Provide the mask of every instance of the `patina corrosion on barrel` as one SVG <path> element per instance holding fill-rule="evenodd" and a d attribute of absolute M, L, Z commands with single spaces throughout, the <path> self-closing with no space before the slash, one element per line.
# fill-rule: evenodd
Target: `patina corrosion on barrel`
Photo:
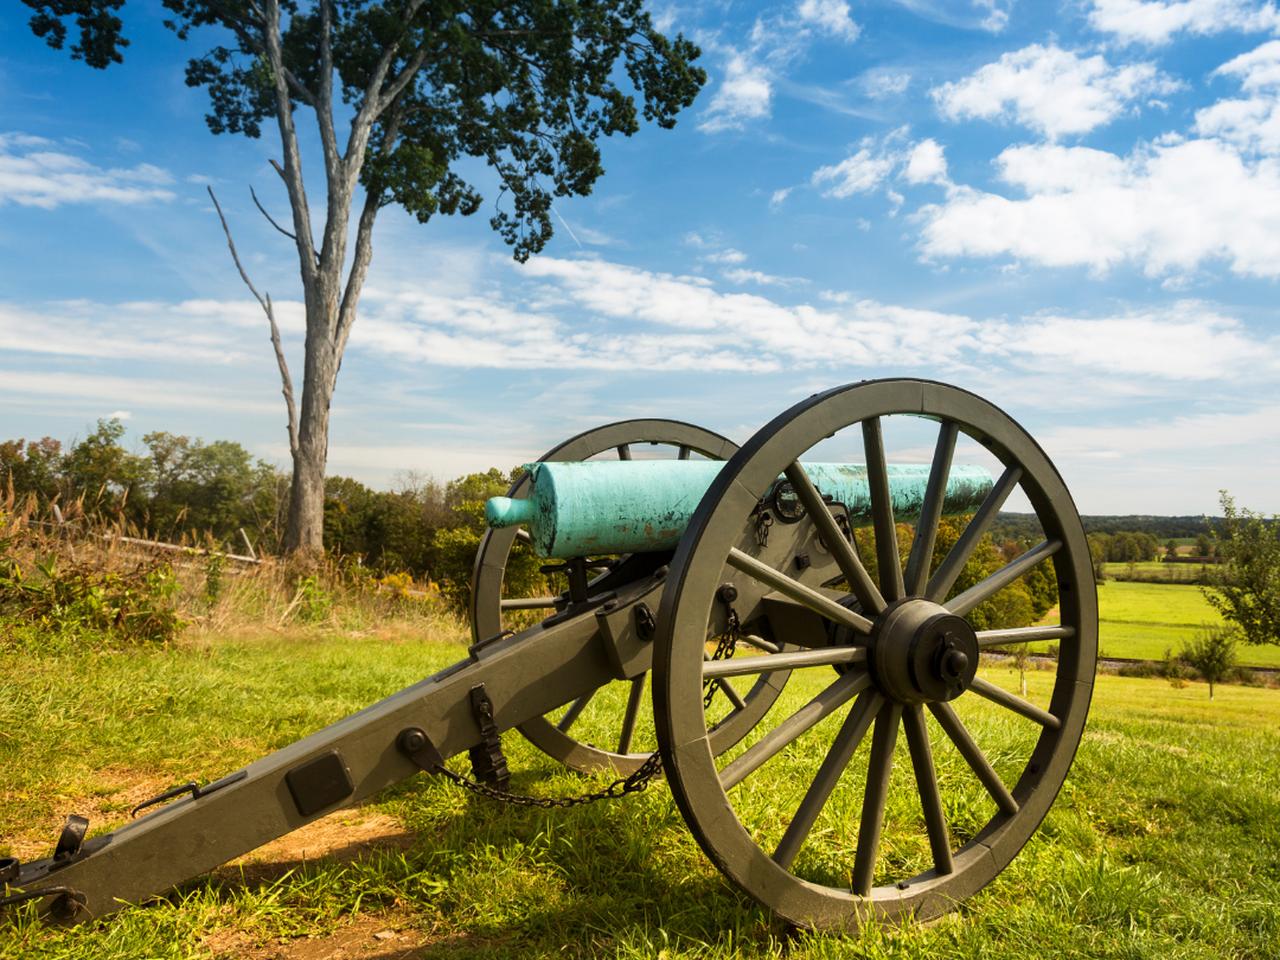
<path fill-rule="evenodd" d="M 526 525 L 538 557 L 561 559 L 582 556 L 674 550 L 699 502 L 725 464 L 715 461 L 633 460 L 627 461 L 545 462 L 524 465 L 532 473 L 527 499 L 492 498 L 486 505 L 486 521 L 493 528 Z M 805 463 L 804 468 L 821 493 L 846 507 L 853 527 L 871 525 L 871 504 L 865 464 Z M 955 517 L 975 512 L 995 483 L 990 473 L 980 466 L 954 465 L 949 474 L 942 515 Z M 898 522 L 915 522 L 919 517 L 931 466 L 927 465 L 891 465 L 887 466 L 894 514 Z"/>

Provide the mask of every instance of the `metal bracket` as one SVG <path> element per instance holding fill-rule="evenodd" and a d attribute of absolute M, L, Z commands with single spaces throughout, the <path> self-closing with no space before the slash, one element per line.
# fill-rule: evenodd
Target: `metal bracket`
<path fill-rule="evenodd" d="M 494 720 L 494 707 L 482 683 L 471 687 L 470 692 L 472 709 L 485 743 L 470 747 L 469 754 L 474 778 L 494 789 L 505 791 L 509 784 L 510 776 L 505 756 L 502 749 L 498 730 Z"/>
<path fill-rule="evenodd" d="M 396 747 L 425 772 L 436 773 L 444 771 L 444 759 L 425 732 L 421 728 L 411 727 L 401 731 L 396 740 Z"/>
<path fill-rule="evenodd" d="M 50 907 L 50 914 L 59 921 L 69 921 L 74 919 L 82 908 L 87 905 L 87 898 L 85 894 L 66 886 L 51 886 L 10 895 L 0 899 L 0 907 L 10 906 L 29 901 L 53 896 L 57 898 Z"/>
<path fill-rule="evenodd" d="M 89 825 L 89 818 L 72 814 L 68 819 L 61 833 L 55 849 L 53 860 L 57 863 L 70 860 L 79 852 Z"/>
<path fill-rule="evenodd" d="M 162 803 L 188 793 L 197 799 L 247 778 L 247 771 L 242 769 L 210 783 L 202 788 L 194 782 L 186 783 L 147 800 L 134 808 L 131 817 L 136 818 L 139 812 L 147 807 Z"/>

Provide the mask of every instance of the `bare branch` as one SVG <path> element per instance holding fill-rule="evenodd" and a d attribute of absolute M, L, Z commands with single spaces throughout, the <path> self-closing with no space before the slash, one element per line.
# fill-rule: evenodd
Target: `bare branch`
<path fill-rule="evenodd" d="M 303 179 L 297 137 L 283 64 L 282 38 L 280 32 L 280 0 L 266 0 L 267 21 L 266 26 L 267 55 L 275 82 L 275 97 L 284 158 L 284 169 L 272 162 L 286 184 L 293 213 L 296 239 L 304 288 L 309 290 L 314 283 L 317 259 L 311 229 L 310 216 Z"/>
<path fill-rule="evenodd" d="M 225 233 L 233 260 L 243 280 L 263 308 L 269 321 L 271 339 L 275 352 L 283 383 L 283 393 L 286 403 L 288 418 L 288 427 L 291 455 L 296 459 L 298 452 L 298 434 L 297 415 L 293 389 L 281 343 L 279 331 L 269 293 L 264 297 L 260 295 L 246 273 L 240 261 L 227 223 L 211 187 L 206 187 L 214 205 Z"/>
<path fill-rule="evenodd" d="M 282 392 L 285 398 L 288 418 L 288 428 L 291 456 L 296 462 L 299 451 L 298 428 L 298 419 L 292 384 L 282 347 L 280 335 L 268 292 L 266 299 L 266 311 L 270 323 L 271 339 L 282 378 Z"/>
<path fill-rule="evenodd" d="M 296 236 L 279 226 L 263 207 L 256 196 L 252 186 L 250 186 L 251 194 L 255 204 L 263 215 L 276 229 L 287 237 L 296 242 Z"/>

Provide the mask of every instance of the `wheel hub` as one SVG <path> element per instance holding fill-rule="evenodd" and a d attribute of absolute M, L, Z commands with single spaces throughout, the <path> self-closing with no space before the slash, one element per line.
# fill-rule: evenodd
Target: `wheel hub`
<path fill-rule="evenodd" d="M 931 602 L 917 598 L 908 598 L 890 605 L 878 620 L 868 641 L 868 663 L 873 681 L 886 697 L 902 703 L 954 700 L 967 689 L 976 673 L 979 659 L 979 650 L 974 630 L 964 619 Z"/>

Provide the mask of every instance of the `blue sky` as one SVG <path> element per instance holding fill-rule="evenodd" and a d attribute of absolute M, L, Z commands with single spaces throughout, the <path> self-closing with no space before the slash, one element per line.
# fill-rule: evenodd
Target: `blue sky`
<path fill-rule="evenodd" d="M 591 197 L 557 202 L 558 234 L 544 253 L 519 267 L 487 224 L 494 178 L 472 168 L 487 203 L 475 218 L 437 218 L 425 227 L 387 207 L 374 230 L 374 260 L 333 400 L 329 470 L 382 488 L 399 469 L 441 477 L 527 461 L 582 428 L 630 416 L 688 419 L 741 441 L 783 409 L 820 388 L 882 376 L 922 376 L 958 384 L 998 403 L 1041 440 L 1085 513 L 1215 514 L 1220 487 L 1255 509 L 1280 512 L 1280 345 L 1275 282 L 1280 273 L 1280 9 L 1254 0 L 1017 0 L 792 0 L 786 3 L 653 4 L 655 20 L 700 42 L 710 82 L 677 126 L 604 143 L 605 176 Z M 269 165 L 279 141 L 209 134 L 206 95 L 183 84 L 183 64 L 209 42 L 198 34 L 184 44 L 162 28 L 159 2 L 129 0 L 125 64 L 97 72 L 45 48 L 26 28 L 27 8 L 8 3 L 0 13 L 0 439 L 82 436 L 99 417 L 121 416 L 132 444 L 152 429 L 242 443 L 256 455 L 287 465 L 285 412 L 264 316 L 238 277 L 205 187 L 216 190 L 250 277 L 276 300 L 295 381 L 301 381 L 301 314 L 295 249 L 253 209 L 250 185 L 278 220 L 289 220 L 283 187 Z M 315 166 L 307 171 L 313 205 L 323 203 Z M 311 116 L 303 114 L 304 149 L 314 159 Z"/>

